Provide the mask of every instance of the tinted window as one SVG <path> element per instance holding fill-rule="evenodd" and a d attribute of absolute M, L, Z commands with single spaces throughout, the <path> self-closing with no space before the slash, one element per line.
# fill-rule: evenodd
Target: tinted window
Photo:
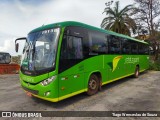
<path fill-rule="evenodd" d="M 123 39 L 122 44 L 122 53 L 125 54 L 130 54 L 131 48 L 131 46 L 128 40 L 127 39 Z"/>
<path fill-rule="evenodd" d="M 139 43 L 138 48 L 139 54 L 144 54 L 144 51 L 143 44 Z"/>
<path fill-rule="evenodd" d="M 63 39 L 63 41 L 61 51 L 61 59 L 83 59 L 82 46 L 82 38 L 78 37 L 71 36 L 67 36 L 65 35 Z"/>
<path fill-rule="evenodd" d="M 132 42 L 131 40 L 131 54 L 137 54 L 138 52 L 138 44 L 136 42 Z"/>
<path fill-rule="evenodd" d="M 83 60 L 82 44 L 82 38 L 80 37 L 70 36 L 64 35 L 62 42 L 61 49 L 60 57 L 59 68 L 59 73 L 60 73 L 69 68 L 77 64 Z"/>
<path fill-rule="evenodd" d="M 118 37 L 111 35 L 112 36 L 108 36 L 109 46 L 109 53 L 116 54 L 122 53 L 121 52 L 121 39 Z"/>
<path fill-rule="evenodd" d="M 90 52 L 89 50 L 90 54 L 89 52 L 90 55 L 95 55 L 107 53 L 107 49 L 108 51 L 107 46 L 108 46 L 107 43 L 107 37 L 106 39 L 105 34 L 97 32 L 89 31 L 89 46 Z"/>
<path fill-rule="evenodd" d="M 139 49 L 139 54 L 149 54 L 149 46 L 145 44 L 139 43 L 138 47 Z"/>
<path fill-rule="evenodd" d="M 149 54 L 149 46 L 148 45 L 144 45 L 144 54 Z"/>

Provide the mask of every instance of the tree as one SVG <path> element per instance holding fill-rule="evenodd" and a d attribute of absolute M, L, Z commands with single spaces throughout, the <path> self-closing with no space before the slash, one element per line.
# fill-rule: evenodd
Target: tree
<path fill-rule="evenodd" d="M 160 1 L 158 0 L 134 0 L 136 3 L 138 7 L 137 8 L 136 13 L 137 11 L 136 18 L 135 17 L 136 21 L 136 22 L 140 24 L 140 28 L 142 28 L 148 31 L 149 35 L 150 36 L 148 40 L 153 50 L 154 54 L 154 60 L 157 60 L 158 59 L 158 55 L 160 51 L 159 48 L 160 50 L 159 44 L 160 46 L 160 40 L 159 31 L 158 33 L 160 26 L 160 19 L 158 19 L 158 18 L 160 14 Z"/>
<path fill-rule="evenodd" d="M 129 16 L 131 16 L 135 14 L 135 10 L 133 6 L 134 5 L 128 5 L 121 10 L 120 11 L 119 2 L 118 0 L 116 3 L 115 1 L 115 7 L 112 8 L 108 7 L 105 9 L 103 13 L 106 13 L 107 17 L 104 18 L 101 24 L 101 27 L 107 30 L 109 30 L 119 33 L 123 34 L 128 35 L 130 36 L 131 34 L 131 30 L 134 34 L 136 29 L 136 24 L 134 20 Z"/>
<path fill-rule="evenodd" d="M 158 60 L 158 57 L 160 56 L 158 56 L 160 52 L 160 32 L 155 32 L 155 36 L 150 36 L 147 40 L 151 47 L 153 52 L 153 56 L 154 54 L 153 59 L 154 61 Z"/>
<path fill-rule="evenodd" d="M 148 29 L 149 33 L 151 36 L 154 35 L 156 30 L 158 30 L 160 23 L 160 22 L 157 18 L 160 14 L 160 1 L 158 0 L 134 0 L 138 6 L 137 7 L 137 14 L 138 12 L 136 19 L 137 21 L 135 22 L 139 21 L 141 25 L 141 27 L 144 27 L 142 28 L 146 27 Z"/>

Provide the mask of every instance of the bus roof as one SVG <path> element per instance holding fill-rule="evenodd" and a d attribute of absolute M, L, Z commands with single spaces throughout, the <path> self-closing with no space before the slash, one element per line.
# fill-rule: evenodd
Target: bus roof
<path fill-rule="evenodd" d="M 78 22 L 72 21 L 64 21 L 66 22 L 61 22 L 45 25 L 44 25 L 35 29 L 28 33 L 37 32 L 43 30 L 50 29 L 54 27 L 61 27 L 74 26 L 78 26 L 83 27 L 87 29 L 99 31 L 105 33 L 112 35 L 115 35 L 120 37 L 129 39 L 135 41 L 140 42 L 145 44 L 149 44 L 148 43 L 141 40 L 136 39 L 129 36 L 128 36 L 111 31 L 107 30 L 106 30 L 99 28 L 93 26 Z"/>
<path fill-rule="evenodd" d="M 4 52 L 0 52 L 0 54 L 8 54 L 10 53 Z"/>

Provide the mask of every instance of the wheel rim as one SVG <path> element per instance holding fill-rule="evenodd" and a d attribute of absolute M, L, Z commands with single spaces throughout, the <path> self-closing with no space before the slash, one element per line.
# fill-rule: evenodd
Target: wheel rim
<path fill-rule="evenodd" d="M 140 75 L 139 74 L 138 68 L 136 71 L 136 76 Z"/>
<path fill-rule="evenodd" d="M 138 76 L 138 70 L 136 73 L 136 76 Z"/>
<path fill-rule="evenodd" d="M 135 73 L 135 77 L 138 77 L 139 75 L 139 69 L 137 68 Z"/>
<path fill-rule="evenodd" d="M 97 85 L 97 82 L 93 79 L 91 79 L 89 83 L 89 88 L 93 90 L 96 89 Z"/>

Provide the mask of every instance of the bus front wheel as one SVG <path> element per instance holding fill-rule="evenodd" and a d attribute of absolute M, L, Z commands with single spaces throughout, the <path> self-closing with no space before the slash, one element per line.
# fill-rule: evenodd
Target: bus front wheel
<path fill-rule="evenodd" d="M 99 85 L 99 81 L 98 77 L 94 74 L 93 73 L 90 77 L 88 84 L 88 89 L 87 94 L 89 95 L 93 95 L 97 93 L 98 91 Z"/>
<path fill-rule="evenodd" d="M 140 67 L 136 66 L 135 73 L 134 72 L 134 77 L 138 78 L 139 76 L 139 68 Z"/>

